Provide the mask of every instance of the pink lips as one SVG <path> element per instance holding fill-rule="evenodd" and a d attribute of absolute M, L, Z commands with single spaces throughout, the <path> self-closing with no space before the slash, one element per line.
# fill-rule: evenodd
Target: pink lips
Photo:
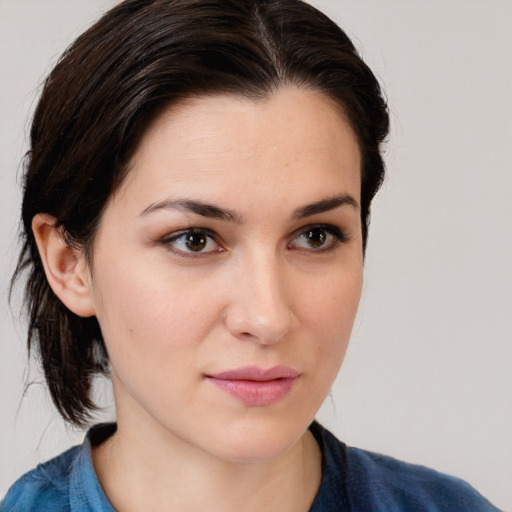
<path fill-rule="evenodd" d="M 295 380 L 299 377 L 299 373 L 291 368 L 281 366 L 278 366 L 265 370 L 255 367 L 249 367 L 231 370 L 212 375 L 207 375 L 206 379 L 223 391 L 237 398 L 249 406 L 264 406 L 272 404 L 285 396 L 290 392 Z"/>

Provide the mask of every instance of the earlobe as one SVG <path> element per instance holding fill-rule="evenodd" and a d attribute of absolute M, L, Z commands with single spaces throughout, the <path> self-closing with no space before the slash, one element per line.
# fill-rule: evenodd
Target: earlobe
<path fill-rule="evenodd" d="M 49 214 L 36 214 L 32 221 L 32 228 L 47 279 L 53 291 L 68 309 L 79 316 L 86 317 L 95 315 L 89 267 L 82 252 L 69 246 L 64 239 L 62 230 L 55 227 L 56 219 Z"/>

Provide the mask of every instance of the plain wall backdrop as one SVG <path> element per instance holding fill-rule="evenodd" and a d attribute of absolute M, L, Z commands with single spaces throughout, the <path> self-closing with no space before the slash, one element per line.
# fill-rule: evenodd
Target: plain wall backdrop
<path fill-rule="evenodd" d="M 318 0 L 312 2 L 336 20 L 349 34 L 385 87 L 391 109 L 392 131 L 387 150 L 388 179 L 374 204 L 365 272 L 364 292 L 349 351 L 338 379 L 318 418 L 348 444 L 385 453 L 463 477 L 503 510 L 512 511 L 512 139 L 512 1 L 503 0 Z M 83 433 L 66 428 L 53 410 L 35 364 L 28 365 L 24 346 L 25 324 L 19 313 L 19 289 L 11 308 L 7 302 L 8 283 L 16 260 L 18 218 L 20 206 L 19 176 L 21 159 L 25 151 L 30 117 L 42 80 L 66 46 L 105 10 L 116 3 L 110 0 L 0 0 L 0 282 L 0 497 L 20 474 L 82 439 Z M 108 402 L 108 385 L 98 391 Z M 24 381 L 33 382 L 23 398 Z M 111 409 L 104 416 L 113 418 Z"/>

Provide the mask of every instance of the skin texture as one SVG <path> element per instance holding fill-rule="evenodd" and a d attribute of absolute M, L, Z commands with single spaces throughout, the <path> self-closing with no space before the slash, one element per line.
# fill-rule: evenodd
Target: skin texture
<path fill-rule="evenodd" d="M 284 87 L 260 102 L 228 95 L 189 99 L 162 112 L 146 132 L 130 164 L 129 175 L 109 201 L 95 238 L 90 267 L 78 251 L 64 246 L 51 218 L 40 214 L 34 220 L 34 230 L 50 283 L 63 302 L 78 315 L 98 317 L 111 362 L 119 432 L 94 451 L 94 463 L 103 486 L 117 510 L 308 510 L 321 480 L 319 449 L 307 429 L 331 387 L 345 355 L 360 296 L 362 277 L 362 248 L 360 214 L 360 154 L 355 136 L 340 112 L 326 97 L 315 91 Z M 266 406 L 251 406 L 213 385 L 205 376 L 248 366 L 268 369 L 281 364 L 298 372 L 290 393 Z M 193 213 L 183 201 L 197 201 L 230 211 L 226 218 L 211 217 L 211 210 Z M 309 216 L 303 207 L 337 197 L 351 200 Z M 192 252 L 181 233 L 192 228 L 205 229 L 195 237 Z M 344 240 L 335 238 L 340 230 Z"/>

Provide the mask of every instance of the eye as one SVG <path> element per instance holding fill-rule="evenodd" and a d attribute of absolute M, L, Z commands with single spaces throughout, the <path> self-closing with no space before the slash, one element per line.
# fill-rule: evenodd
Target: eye
<path fill-rule="evenodd" d="M 184 255 L 202 254 L 220 252 L 224 250 L 208 230 L 196 228 L 175 233 L 167 237 L 161 242 L 175 252 Z"/>
<path fill-rule="evenodd" d="M 290 248 L 295 249 L 304 249 L 314 251 L 326 251 L 335 247 L 339 244 L 347 241 L 346 235 L 338 228 L 334 226 L 324 225 L 318 225 L 314 226 L 311 226 L 301 232 L 289 245 Z"/>

